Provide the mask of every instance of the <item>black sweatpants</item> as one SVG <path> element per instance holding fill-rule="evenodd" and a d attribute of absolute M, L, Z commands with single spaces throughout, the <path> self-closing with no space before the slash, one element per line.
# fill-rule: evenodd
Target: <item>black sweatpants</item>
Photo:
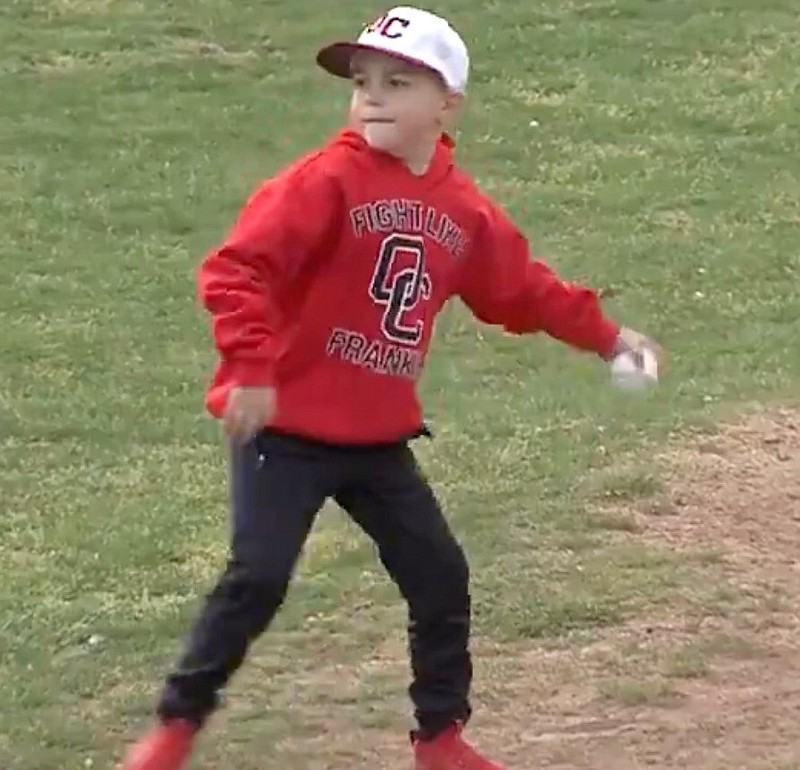
<path fill-rule="evenodd" d="M 251 642 L 267 628 L 282 603 L 296 563 L 317 514 L 327 498 L 333 498 L 376 543 L 381 560 L 408 604 L 408 636 L 412 675 L 409 690 L 420 732 L 433 735 L 454 720 L 467 721 L 471 713 L 468 695 L 473 672 L 468 646 L 470 626 L 469 572 L 463 550 L 453 536 L 428 483 L 421 474 L 411 449 L 405 443 L 376 447 L 336 447 L 264 431 L 251 443 L 231 448 L 230 469 L 232 516 L 232 544 L 228 565 L 208 597 L 190 635 L 186 649 L 168 678 L 157 709 L 162 719 L 181 717 L 201 724 L 217 706 L 220 692 L 243 661 Z"/>

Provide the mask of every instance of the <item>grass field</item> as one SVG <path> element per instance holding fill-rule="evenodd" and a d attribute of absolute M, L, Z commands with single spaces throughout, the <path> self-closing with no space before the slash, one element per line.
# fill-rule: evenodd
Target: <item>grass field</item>
<path fill-rule="evenodd" d="M 524 691 L 517 663 L 602 638 L 675 607 L 694 615 L 723 616 L 741 600 L 712 541 L 677 550 L 657 537 L 641 537 L 630 506 L 667 490 L 652 453 L 755 402 L 788 403 L 797 395 L 800 256 L 800 36 L 796 0 L 513 0 L 472 3 L 443 0 L 430 8 L 449 15 L 471 44 L 474 65 L 470 107 L 458 136 L 460 159 L 515 217 L 563 275 L 615 290 L 609 311 L 658 338 L 669 352 L 670 370 L 656 395 L 630 399 L 609 388 L 603 367 L 546 339 L 510 339 L 475 323 L 457 306 L 445 312 L 423 389 L 436 440 L 418 445 L 421 457 L 473 562 L 476 643 L 487 655 L 476 660 L 476 737 L 501 748 L 514 696 Z M 0 766 L 5 770 L 108 768 L 127 740 L 147 724 L 152 699 L 202 594 L 210 587 L 226 553 L 224 457 L 218 431 L 202 412 L 202 391 L 214 360 L 205 321 L 194 300 L 194 269 L 202 253 L 219 238 L 256 182 L 339 127 L 348 91 L 312 65 L 319 43 L 352 34 L 380 8 L 343 0 L 329 10 L 309 0 L 181 0 L 6 0 L 0 7 L 0 270 Z M 319 524 L 274 632 L 261 639 L 231 690 L 231 703 L 203 744 L 197 767 L 219 768 L 395 766 L 409 722 L 404 696 L 403 611 L 363 537 L 333 508 Z M 630 707 L 669 697 L 671 689 L 630 669 L 598 686 L 598 697 Z M 703 678 L 708 668 L 708 642 L 694 642 L 667 663 L 677 679 Z M 539 767 L 536 751 L 518 749 L 515 767 Z M 742 650 L 736 641 L 716 639 L 714 650 Z"/>

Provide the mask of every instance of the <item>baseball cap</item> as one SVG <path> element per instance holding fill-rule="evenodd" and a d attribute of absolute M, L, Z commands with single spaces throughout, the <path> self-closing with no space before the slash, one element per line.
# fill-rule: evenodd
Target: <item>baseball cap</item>
<path fill-rule="evenodd" d="M 317 55 L 317 63 L 328 72 L 338 77 L 351 78 L 351 58 L 358 50 L 372 50 L 384 53 L 412 64 L 425 67 L 439 74 L 446 85 L 452 92 L 463 93 L 467 85 L 469 66 L 469 58 L 467 48 L 462 38 L 445 19 L 422 9 L 406 6 L 398 6 L 388 11 L 365 28 L 355 42 L 338 42 L 322 48 Z"/>

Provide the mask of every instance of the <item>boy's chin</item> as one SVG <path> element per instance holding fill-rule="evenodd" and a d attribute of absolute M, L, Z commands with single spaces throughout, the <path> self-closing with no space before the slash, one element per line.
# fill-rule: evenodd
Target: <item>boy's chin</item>
<path fill-rule="evenodd" d="M 390 153 L 398 153 L 401 149 L 401 144 L 393 129 L 387 130 L 385 126 L 368 125 L 363 127 L 362 134 L 368 145 L 374 149 Z"/>

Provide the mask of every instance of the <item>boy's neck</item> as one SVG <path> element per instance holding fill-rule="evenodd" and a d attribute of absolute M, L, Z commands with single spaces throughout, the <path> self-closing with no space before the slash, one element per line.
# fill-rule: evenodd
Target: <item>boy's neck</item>
<path fill-rule="evenodd" d="M 399 159 L 404 163 L 412 174 L 416 176 L 422 176 L 428 171 L 436 151 L 436 147 L 439 140 L 439 134 L 420 142 L 414 147 L 409 149 L 401 155 L 398 155 Z"/>
<path fill-rule="evenodd" d="M 434 146 L 425 157 L 421 156 L 410 158 L 401 158 L 411 173 L 416 176 L 423 176 L 429 169 L 435 150 Z"/>

